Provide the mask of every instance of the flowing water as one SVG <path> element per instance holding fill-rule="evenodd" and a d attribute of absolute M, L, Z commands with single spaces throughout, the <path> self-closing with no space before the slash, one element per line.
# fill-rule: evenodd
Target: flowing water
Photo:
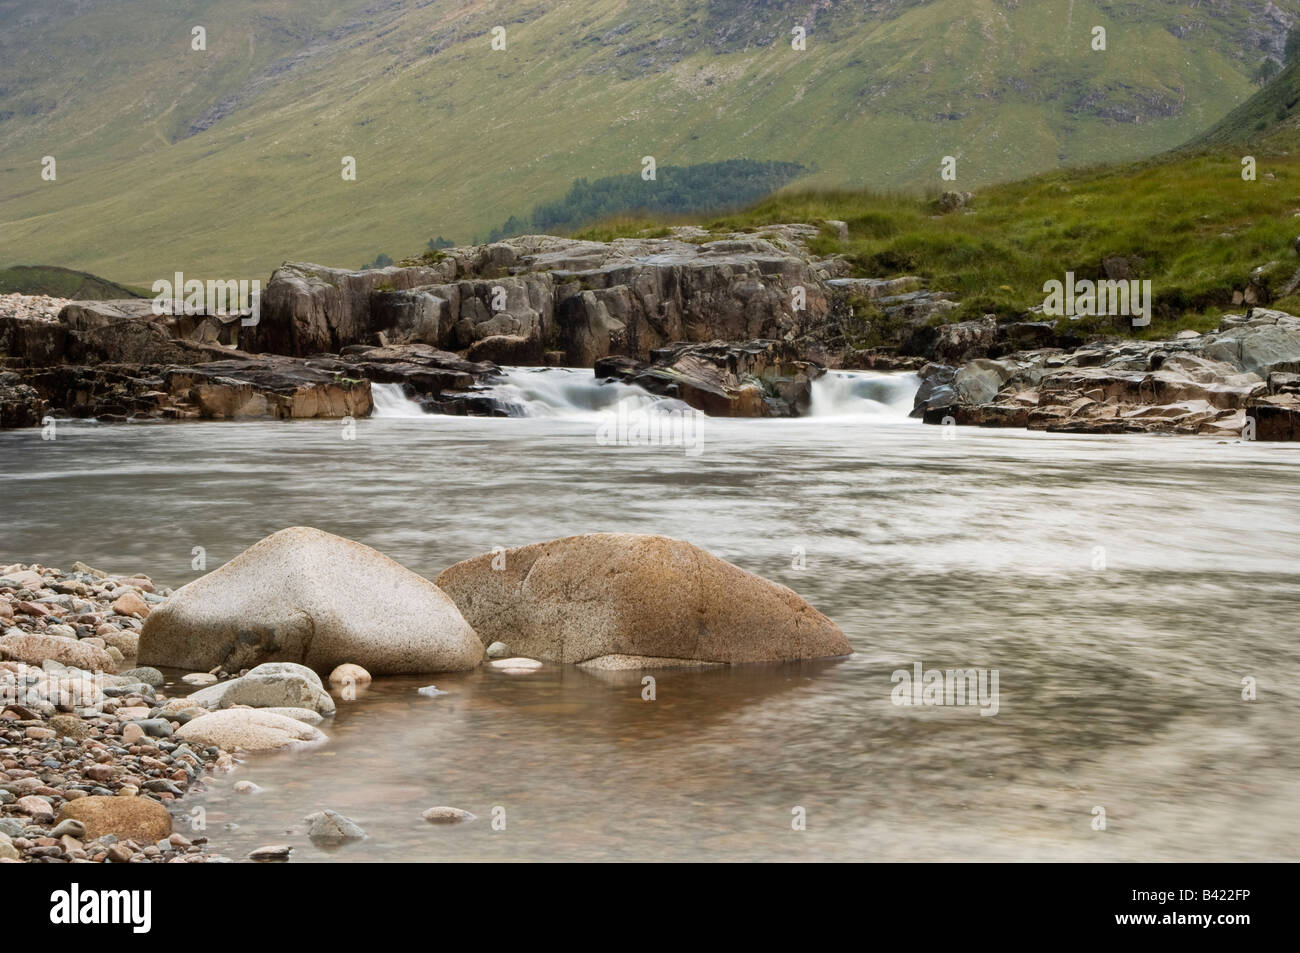
<path fill-rule="evenodd" d="M 621 396 L 650 412 L 674 407 L 582 372 L 513 370 L 498 390 L 532 416 L 508 420 L 424 416 L 394 388 L 376 388 L 377 417 L 356 422 L 354 440 L 340 422 L 61 425 L 53 442 L 35 430 L 0 434 L 0 558 L 68 567 L 76 559 L 176 586 L 195 578 L 192 549 L 203 546 L 211 569 L 274 530 L 303 523 L 363 541 L 429 578 L 453 562 L 492 549 L 596 530 L 662 533 L 685 539 L 798 592 L 844 627 L 856 654 L 842 661 L 656 673 L 656 701 L 642 700 L 641 673 L 594 673 L 555 665 L 526 676 L 488 672 L 380 680 L 323 725 L 331 741 L 316 751 L 253 758 L 185 803 L 204 808 L 213 845 L 233 857 L 267 843 L 295 844 L 295 860 L 618 859 L 1051 860 L 1299 859 L 1300 651 L 1297 647 L 1300 447 L 1188 438 L 1063 435 L 924 426 L 907 418 L 914 377 L 833 373 L 817 383 L 812 416 L 794 420 L 705 420 L 697 447 L 612 445 L 597 434 Z M 972 706 L 894 705 L 895 671 L 980 668 L 998 674 L 997 714 Z M 309 844 L 301 818 L 324 807 L 344 812 L 367 829 L 370 839 L 329 853 Z M 450 829 L 424 824 L 421 811 L 445 803 L 475 812 L 480 820 Z M 230 793 L 239 777 L 265 787 L 259 796 Z"/>

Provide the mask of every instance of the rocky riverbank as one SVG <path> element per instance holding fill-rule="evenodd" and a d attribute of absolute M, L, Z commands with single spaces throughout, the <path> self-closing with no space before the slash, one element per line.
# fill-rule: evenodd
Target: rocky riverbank
<path fill-rule="evenodd" d="M 121 421 L 129 419 L 226 419 L 366 416 L 372 408 L 371 383 L 397 383 L 429 412 L 505 416 L 519 411 L 486 393 L 500 378 L 499 364 L 589 366 L 609 356 L 628 359 L 611 380 L 634 373 L 655 390 L 713 414 L 786 417 L 807 406 L 809 380 L 853 351 L 841 329 L 852 300 L 873 300 L 890 319 L 921 321 L 952 302 L 924 290 L 919 279 L 847 280 L 848 262 L 814 255 L 807 246 L 824 228 L 843 229 L 843 222 L 824 225 L 777 225 L 751 233 L 712 236 L 697 229 L 677 229 L 672 238 L 591 242 L 536 235 L 438 252 L 392 267 L 359 272 L 288 262 L 270 278 L 255 325 L 228 315 L 154 315 L 150 300 L 74 302 L 62 308 L 56 322 L 0 315 L 0 427 L 32 427 L 48 416 Z"/>
<path fill-rule="evenodd" d="M 852 650 L 840 628 L 794 593 L 683 542 L 655 536 L 592 534 L 489 553 L 451 566 L 433 583 L 359 543 L 298 526 L 269 536 L 226 564 L 173 593 L 140 574 L 115 576 L 79 563 L 66 573 L 46 566 L 13 564 L 0 571 L 0 861 L 79 862 L 200 862 L 227 859 L 209 851 L 205 822 L 179 803 L 195 786 L 230 783 L 235 794 L 257 793 L 249 782 L 222 779 L 248 755 L 309 750 L 328 744 L 327 720 L 375 676 L 467 671 L 485 665 L 507 676 L 527 677 L 549 663 L 608 670 L 696 667 L 845 656 Z M 334 845 L 366 836 L 350 819 L 315 805 L 302 805 L 312 841 Z M 458 808 L 437 805 L 424 813 L 429 824 L 465 822 L 473 817 Z M 253 860 L 284 860 L 289 848 L 271 844 L 248 855 Z"/>
<path fill-rule="evenodd" d="M 233 769 L 234 757 L 214 747 L 182 743 L 173 734 L 194 713 L 176 711 L 162 690 L 163 674 L 152 668 L 131 668 L 143 618 L 169 594 L 141 575 L 113 576 L 80 564 L 67 573 L 45 566 L 16 564 L 0 568 L 0 757 L 0 859 L 48 862 L 198 862 L 214 858 L 205 851 L 206 835 L 176 831 L 167 806 L 213 772 Z"/>
<path fill-rule="evenodd" d="M 1300 433 L 1300 322 L 1258 305 L 1205 336 L 1188 330 L 1169 341 L 1126 341 L 1124 318 L 1104 340 L 1086 340 L 1072 323 L 1037 320 L 1042 315 L 951 321 L 959 302 L 916 277 L 858 278 L 848 259 L 814 253 L 818 236 L 845 233 L 844 222 L 788 224 L 717 236 L 689 226 L 662 238 L 594 242 L 537 235 L 433 252 L 388 268 L 353 271 L 290 261 L 271 275 L 255 323 L 234 314 L 155 314 L 149 300 L 67 303 L 54 321 L 34 306 L 0 316 L 0 427 L 28 427 L 51 417 L 126 419 L 280 419 L 364 417 L 373 411 L 372 383 L 396 384 L 428 413 L 514 417 L 526 411 L 494 395 L 504 365 L 592 367 L 611 387 L 626 382 L 716 416 L 789 417 L 809 411 L 812 383 L 829 368 L 919 370 L 923 379 L 915 414 L 928 422 L 1086 432 L 1161 432 L 1293 441 Z M 1117 274 L 1115 258 L 1099 266 Z"/>

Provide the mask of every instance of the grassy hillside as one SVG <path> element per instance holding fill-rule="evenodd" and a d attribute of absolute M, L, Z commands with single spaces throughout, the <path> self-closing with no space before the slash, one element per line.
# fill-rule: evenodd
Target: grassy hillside
<path fill-rule="evenodd" d="M 104 300 L 152 296 L 146 289 L 127 287 L 89 273 L 53 266 L 37 266 L 23 265 L 4 268 L 0 268 L 0 294 L 12 294 L 47 295 L 55 297 L 82 300 Z"/>
<path fill-rule="evenodd" d="M 1240 146 L 1263 149 L 1270 153 L 1283 152 L 1300 146 L 1300 59 L 1290 63 L 1261 91 L 1236 108 L 1204 134 L 1195 138 L 1188 147 L 1193 149 L 1207 149 Z"/>
<path fill-rule="evenodd" d="M 1139 278 L 1152 280 L 1155 320 L 1139 334 L 1158 338 L 1183 328 L 1214 328 L 1255 267 L 1276 261 L 1271 284 L 1275 291 L 1300 265 L 1292 244 L 1300 230 L 1300 155 L 1261 158 L 1256 182 L 1242 181 L 1239 155 L 1200 153 L 1127 166 L 1056 172 L 979 191 L 971 208 L 940 215 L 935 201 L 862 191 L 800 192 L 775 196 L 740 213 L 707 223 L 714 232 L 752 229 L 771 222 L 843 220 L 849 224 L 849 240 L 841 241 L 829 227 L 816 242 L 818 252 L 848 255 L 858 276 L 924 275 L 936 288 L 958 293 L 963 305 L 949 320 L 973 319 L 990 312 L 1011 321 L 1044 300 L 1043 283 L 1072 271 L 1080 278 L 1101 278 L 1103 258 L 1125 257 Z M 625 219 L 584 230 L 580 235 L 596 239 L 660 233 L 666 222 Z M 1073 325 L 1084 332 L 1104 331 L 1105 322 L 1084 320 Z M 1275 301 L 1277 306 L 1300 314 L 1300 296 Z"/>
<path fill-rule="evenodd" d="M 197 276 L 263 277 L 286 256 L 342 263 L 367 260 L 384 248 L 420 247 L 438 233 L 463 242 L 564 193 L 574 180 L 637 172 L 643 155 L 677 166 L 739 158 L 799 162 L 817 170 L 796 187 L 914 189 L 937 186 L 942 156 L 958 157 L 958 188 L 973 189 L 1070 164 L 1133 160 L 1185 142 L 1249 96 L 1261 59 L 1278 52 L 1300 0 L 1222 0 L 1198 6 L 1172 0 L 829 0 L 813 4 L 788 0 L 455 0 L 184 0 L 48 0 L 36 5 L 0 1 L 0 260 L 46 260 L 147 284 L 178 269 Z M 1094 24 L 1108 29 L 1108 50 L 1094 53 L 1089 44 Z M 189 49 L 194 24 L 207 27 L 207 52 Z M 808 50 L 790 49 L 791 26 L 808 29 Z M 57 157 L 58 180 L 41 181 L 43 155 Z M 339 176 L 344 155 L 358 159 L 357 182 Z M 507 50 L 492 51 L 490 29 L 506 26 Z"/>

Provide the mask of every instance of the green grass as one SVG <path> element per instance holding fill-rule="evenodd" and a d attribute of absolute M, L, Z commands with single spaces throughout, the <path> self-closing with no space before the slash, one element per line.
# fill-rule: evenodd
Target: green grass
<path fill-rule="evenodd" d="M 88 273 L 54 266 L 42 266 L 20 265 L 0 269 L 0 294 L 18 293 L 32 295 L 47 295 L 60 298 L 83 300 L 103 300 L 139 297 L 153 297 L 152 292 L 142 288 L 125 286 Z"/>
<path fill-rule="evenodd" d="M 1132 332 L 1155 339 L 1184 328 L 1213 329 L 1254 267 L 1276 260 L 1285 276 L 1300 266 L 1291 244 L 1300 230 L 1300 156 L 1260 156 L 1257 181 L 1243 182 L 1238 152 L 1186 154 L 1125 167 L 1055 172 L 979 191 L 970 209 L 937 215 L 933 196 L 910 197 L 866 191 L 789 191 L 707 223 L 712 233 L 750 230 L 768 223 L 846 221 L 850 237 L 843 242 L 828 228 L 812 243 L 818 253 L 847 255 L 857 276 L 923 275 L 934 289 L 956 293 L 962 304 L 947 320 L 969 320 L 991 312 L 1003 320 L 1016 320 L 1044 299 L 1043 284 L 1072 270 L 1078 278 L 1101 278 L 1103 258 L 1117 256 L 1141 260 L 1137 277 L 1151 280 L 1155 306 L 1152 325 Z M 668 224 L 645 218 L 626 218 L 582 230 L 578 237 L 607 239 L 660 234 Z M 1105 320 L 1059 321 L 1089 335 L 1113 333 L 1118 329 Z M 1275 302 L 1281 308 L 1300 309 L 1300 298 Z"/>
<path fill-rule="evenodd" d="M 1223 0 L 1193 9 L 1171 2 L 1117 4 L 1106 0 L 868 0 L 824 5 L 748 0 L 568 0 L 563 4 L 500 0 L 454 5 L 226 0 L 179 6 L 167 0 L 47 0 L 37 5 L 0 5 L 0 261 L 46 261 L 146 284 L 179 270 L 196 277 L 264 277 L 285 258 L 345 265 L 372 259 L 377 250 L 420 249 L 438 233 L 463 242 L 542 202 L 561 199 L 574 180 L 637 172 L 643 155 L 678 166 L 740 158 L 800 162 L 814 170 L 800 186 L 919 192 L 937 185 L 941 157 L 958 157 L 958 188 L 976 190 L 1064 166 L 1132 161 L 1184 143 L 1249 96 L 1260 56 L 1253 0 Z M 789 26 L 794 16 L 815 18 L 805 53 L 789 49 Z M 1109 51 L 1094 54 L 1087 45 L 1092 24 L 1109 27 Z M 208 28 L 208 52 L 189 51 L 189 31 L 197 21 Z M 508 51 L 491 52 L 487 30 L 507 24 Z M 338 173 L 342 155 L 357 157 L 358 181 L 345 183 Z M 58 158 L 58 180 L 39 179 L 42 155 Z M 216 109 L 225 116 L 195 135 L 191 130 Z M 1300 0 L 1276 0 L 1285 12 L 1300 13 Z"/>
<path fill-rule="evenodd" d="M 1289 64 L 1260 92 L 1233 110 L 1203 135 L 1196 138 L 1188 148 L 1197 149 L 1209 147 L 1236 147 L 1248 149 L 1262 149 L 1272 154 L 1293 150 L 1300 145 L 1300 60 Z"/>

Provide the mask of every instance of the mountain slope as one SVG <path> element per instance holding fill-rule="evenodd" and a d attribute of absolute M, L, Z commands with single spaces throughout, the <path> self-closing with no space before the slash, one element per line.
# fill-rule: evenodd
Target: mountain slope
<path fill-rule="evenodd" d="M 0 294 L 48 295 L 53 297 L 81 300 L 102 300 L 140 297 L 148 292 L 144 289 L 132 289 L 92 274 L 54 266 L 39 266 L 21 265 L 0 269 Z"/>
<path fill-rule="evenodd" d="M 1244 146 L 1275 152 L 1293 149 L 1300 143 L 1300 59 L 1287 65 L 1268 85 L 1232 111 L 1203 135 L 1197 137 L 1188 145 L 1192 148 Z"/>
<path fill-rule="evenodd" d="M 1182 143 L 1249 96 L 1261 58 L 1278 54 L 1300 0 L 1220 0 L 1198 8 L 1170 0 L 1091 2 L 1087 0 L 662 0 L 653 4 L 628 0 L 422 0 L 298 0 L 46 0 L 37 7 L 0 0 L 0 263 L 37 259 L 119 276 L 140 285 L 179 269 L 193 275 L 263 277 L 284 257 L 353 262 L 422 245 L 437 233 L 465 241 L 542 202 L 561 198 L 575 179 L 639 172 L 643 155 L 674 166 L 739 158 L 800 162 L 817 170 L 798 185 L 938 189 L 941 157 L 958 157 L 958 188 L 970 189 L 1067 164 L 1135 159 Z M 1089 49 L 1094 24 L 1108 28 L 1106 52 Z M 207 28 L 207 52 L 190 50 L 191 27 Z M 39 178 L 45 154 L 59 161 L 56 182 Z M 807 50 L 790 49 L 794 24 L 808 29 Z M 357 158 L 357 182 L 339 176 L 344 155 Z M 506 27 L 507 50 L 491 50 L 491 29 Z"/>

